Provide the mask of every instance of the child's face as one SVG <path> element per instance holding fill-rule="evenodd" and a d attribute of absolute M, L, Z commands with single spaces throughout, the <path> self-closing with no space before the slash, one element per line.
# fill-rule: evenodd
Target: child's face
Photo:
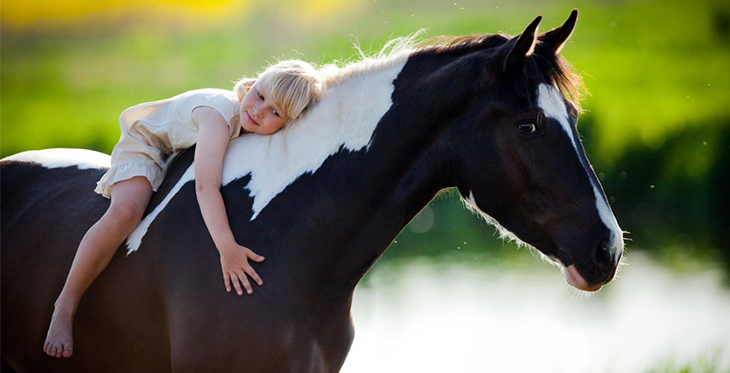
<path fill-rule="evenodd" d="M 245 95 L 241 102 L 239 114 L 243 131 L 249 133 L 258 133 L 264 135 L 270 135 L 280 130 L 290 119 L 282 109 L 273 102 L 268 88 L 254 84 Z"/>

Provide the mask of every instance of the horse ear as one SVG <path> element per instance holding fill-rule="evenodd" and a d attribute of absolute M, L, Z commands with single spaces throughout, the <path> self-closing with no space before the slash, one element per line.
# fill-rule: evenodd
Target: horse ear
<path fill-rule="evenodd" d="M 523 58 L 530 55 L 534 51 L 536 40 L 536 30 L 543 16 L 538 15 L 526 28 L 518 37 L 507 56 L 504 62 L 503 69 L 506 72 L 510 66 L 518 62 Z"/>
<path fill-rule="evenodd" d="M 569 17 L 562 26 L 551 30 L 539 36 L 539 38 L 544 45 L 552 49 L 557 55 L 571 35 L 576 24 L 578 12 L 577 9 L 573 9 Z"/>

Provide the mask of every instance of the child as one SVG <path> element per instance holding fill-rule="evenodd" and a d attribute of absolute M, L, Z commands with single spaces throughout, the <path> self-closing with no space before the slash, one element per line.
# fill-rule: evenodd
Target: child
<path fill-rule="evenodd" d="M 239 296 L 243 294 L 242 285 L 248 294 L 253 293 L 246 274 L 260 286 L 264 283 L 249 264 L 248 258 L 258 263 L 265 259 L 249 249 L 236 243 L 230 228 L 220 190 L 223 157 L 229 141 L 245 133 L 273 134 L 301 115 L 317 101 L 322 94 L 319 74 L 311 65 L 300 61 L 285 61 L 269 67 L 256 79 L 241 79 L 232 91 L 213 89 L 195 90 L 164 100 L 136 105 L 124 111 L 120 118 L 122 136 L 112 153 L 111 167 L 98 183 L 95 191 L 112 199 L 109 208 L 99 221 L 91 227 L 82 239 L 63 289 L 54 305 L 54 311 L 44 347 L 46 354 L 59 358 L 72 356 L 73 350 L 72 323 L 79 301 L 86 290 L 108 264 L 117 249 L 140 221 L 152 194 L 160 185 L 166 169 L 165 160 L 168 155 L 196 144 L 194 167 L 197 199 L 206 225 L 220 254 L 225 287 L 230 293 L 232 284 Z"/>

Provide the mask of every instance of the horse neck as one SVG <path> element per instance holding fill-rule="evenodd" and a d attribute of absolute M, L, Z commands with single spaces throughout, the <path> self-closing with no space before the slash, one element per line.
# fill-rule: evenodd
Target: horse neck
<path fill-rule="evenodd" d="M 401 231 L 420 210 L 430 202 L 439 191 L 450 185 L 446 158 L 442 156 L 442 147 L 434 144 L 433 148 L 427 149 L 417 157 L 408 159 L 398 158 L 406 165 L 402 171 L 392 173 L 398 175 L 393 183 L 382 187 L 390 190 L 380 195 L 377 203 L 369 202 L 368 204 L 375 207 L 370 209 L 367 219 L 359 228 L 351 240 L 337 254 L 335 260 L 337 264 L 331 267 L 339 269 L 333 275 L 335 282 L 344 285 L 344 289 L 353 289 L 367 271 L 384 252 Z"/>
<path fill-rule="evenodd" d="M 289 274 L 302 280 L 315 278 L 315 287 L 322 275 L 329 279 L 324 283 L 339 290 L 351 288 L 417 212 L 427 204 L 439 190 L 450 185 L 447 179 L 446 150 L 441 139 L 445 133 L 446 122 L 433 119 L 434 109 L 422 110 L 421 97 L 414 96 L 411 80 L 420 76 L 405 63 L 353 76 L 329 88 L 319 104 L 300 121 L 272 136 L 248 136 L 232 142 L 226 155 L 223 178 L 224 184 L 250 173 L 246 188 L 253 199 L 253 221 L 274 198 L 286 189 L 288 198 L 298 207 L 285 213 L 289 218 L 284 229 L 290 232 L 293 221 L 298 233 L 287 236 L 294 240 L 304 236 L 316 239 L 303 248 L 301 242 L 287 241 L 283 245 L 297 248 L 286 252 Z"/>
<path fill-rule="evenodd" d="M 346 244 L 334 253 L 330 267 L 336 270 L 331 274 L 333 283 L 347 290 L 352 290 L 365 273 L 383 253 L 403 228 L 441 189 L 455 185 L 449 169 L 448 121 L 434 120 L 435 110 L 412 110 L 411 104 L 397 101 L 403 99 L 396 88 L 394 105 L 380 120 L 368 150 L 361 164 L 351 167 L 351 174 L 360 186 L 348 201 L 351 209 L 357 209 L 360 221 L 354 224 L 355 229 Z M 408 82 L 400 82 L 407 87 Z"/>
<path fill-rule="evenodd" d="M 386 176 L 394 172 L 405 172 L 398 164 L 398 157 L 412 158 L 439 133 L 449 115 L 440 116 L 439 111 L 456 112 L 467 101 L 464 94 L 454 94 L 454 86 L 468 87 L 471 77 L 452 68 L 434 74 L 445 64 L 453 62 L 457 57 L 421 58 L 414 64 L 398 56 L 389 60 L 372 62 L 364 61 L 361 66 L 346 68 L 344 75 L 327 79 L 325 94 L 320 101 L 306 116 L 272 136 L 244 136 L 231 142 L 226 153 L 222 177 L 224 185 L 248 174 L 252 177 L 246 187 L 254 199 L 252 220 L 281 192 L 303 175 L 316 173 L 327 160 L 345 151 L 371 153 L 375 151 L 372 147 L 380 141 L 393 141 L 393 147 L 383 149 L 382 153 L 391 159 L 369 159 L 367 166 L 374 165 L 377 169 L 372 172 Z M 443 92 L 451 91 L 449 103 L 443 100 Z"/>

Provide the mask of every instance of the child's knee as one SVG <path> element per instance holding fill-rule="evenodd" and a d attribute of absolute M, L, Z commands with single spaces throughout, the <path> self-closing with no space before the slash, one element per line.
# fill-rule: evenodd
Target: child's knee
<path fill-rule="evenodd" d="M 113 219 L 121 225 L 125 227 L 136 226 L 141 219 L 144 212 L 144 206 L 133 203 L 112 203 L 112 204 L 107 212 L 108 217 Z"/>

